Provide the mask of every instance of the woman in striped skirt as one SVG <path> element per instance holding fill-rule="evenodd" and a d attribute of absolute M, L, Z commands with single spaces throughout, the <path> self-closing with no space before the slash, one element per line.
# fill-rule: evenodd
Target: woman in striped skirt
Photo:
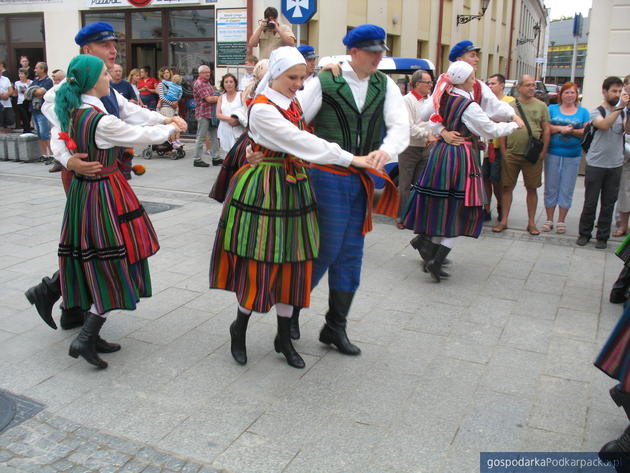
<path fill-rule="evenodd" d="M 610 396 L 617 406 L 623 407 L 627 417 L 630 419 L 630 304 L 626 304 L 623 314 L 594 363 L 596 367 L 620 383 L 610 389 Z M 626 461 L 625 466 L 630 467 L 630 440 L 630 426 L 628 426 L 620 438 L 607 443 L 600 451 L 600 457 L 605 461 L 620 459 Z M 619 457 L 619 453 L 625 453 L 625 457 Z"/>
<path fill-rule="evenodd" d="M 299 368 L 305 367 L 303 360 L 293 347 L 289 333 L 293 307 L 309 307 L 310 301 L 312 260 L 318 256 L 319 236 L 316 204 L 306 171 L 308 162 L 364 167 L 368 165 L 368 157 L 356 157 L 334 144 L 321 139 L 304 130 L 305 125 L 301 107 L 295 97 L 306 76 L 305 58 L 293 47 L 282 47 L 273 51 L 269 63 L 269 70 L 257 88 L 258 94 L 250 110 L 249 134 L 254 144 L 253 149 L 261 152 L 264 157 L 254 166 L 247 165 L 241 168 L 231 180 L 216 234 L 210 269 L 210 287 L 235 292 L 238 303 L 237 318 L 230 326 L 231 352 L 237 363 L 246 364 L 246 331 L 251 311 L 268 312 L 275 305 L 277 313 L 278 332 L 274 342 L 275 350 L 284 354 L 289 365 Z"/>
<path fill-rule="evenodd" d="M 472 94 L 475 79 L 473 67 L 461 60 L 451 64 L 446 74 L 440 76 L 432 98 L 436 112 L 430 119 L 435 122 L 442 122 L 447 130 L 459 132 L 466 140 L 462 146 L 451 145 L 441 139 L 431 148 L 426 167 L 418 181 L 412 188 L 403 223 L 414 232 L 432 238 L 423 240 L 422 248 L 418 248 L 426 262 L 425 267 L 436 282 L 449 275 L 440 268 L 453 245 L 455 237 L 463 235 L 478 238 L 483 224 L 483 207 L 485 196 L 478 154 L 478 138 L 494 138 L 508 135 L 524 123 L 493 123 L 473 99 Z"/>
<path fill-rule="evenodd" d="M 108 311 L 117 309 L 134 310 L 140 297 L 148 297 L 152 294 L 147 258 L 156 253 L 159 247 L 155 232 L 145 211 L 119 169 L 117 161 L 120 146 L 158 144 L 177 134 L 179 128 L 174 124 L 143 127 L 129 125 L 107 113 L 99 98 L 109 94 L 109 75 L 102 60 L 92 55 L 81 55 L 74 58 L 69 65 L 66 82 L 58 90 L 55 101 L 55 109 L 62 131 L 60 135 L 71 152 L 87 153 L 87 161 L 100 163 L 94 176 L 81 175 L 74 157 L 69 160 L 68 167 L 76 173 L 68 192 L 59 245 L 60 281 L 64 309 L 78 308 L 90 311 L 78 336 L 71 344 L 69 354 L 74 357 L 82 356 L 85 360 L 99 368 L 106 368 L 108 364 L 97 355 L 120 350 L 120 345 L 107 343 L 98 336 Z"/>

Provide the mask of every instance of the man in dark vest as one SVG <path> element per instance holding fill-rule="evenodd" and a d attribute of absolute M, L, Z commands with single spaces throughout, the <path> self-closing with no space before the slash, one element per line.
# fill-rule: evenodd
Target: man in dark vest
<path fill-rule="evenodd" d="M 384 29 L 375 25 L 360 25 L 349 32 L 343 39 L 352 60 L 341 65 L 341 75 L 337 77 L 327 70 L 306 85 L 300 96 L 307 122 L 313 125 L 317 136 L 340 145 L 344 149 L 356 155 L 369 155 L 374 159 L 376 170 L 397 157 L 409 144 L 409 123 L 402 96 L 395 82 L 377 69 L 386 47 Z M 319 339 L 322 343 L 335 345 L 342 354 L 359 355 L 361 350 L 349 341 L 346 333 L 347 317 L 355 293 L 359 285 L 365 235 L 371 228 L 373 182 L 368 175 L 354 168 L 312 164 L 310 174 L 310 180 L 317 199 L 320 231 L 319 257 L 313 262 L 312 287 L 314 287 L 328 270 L 329 294 L 329 309 Z M 376 210 L 396 218 L 398 197 L 395 187 L 390 180 Z M 299 338 L 299 307 L 293 313 L 292 338 Z"/>
<path fill-rule="evenodd" d="M 55 159 L 63 165 L 62 178 L 66 192 L 72 179 L 73 172 L 87 176 L 93 176 L 99 173 L 103 165 L 97 162 L 83 161 L 88 154 L 71 154 L 63 141 L 58 138 L 59 124 L 54 109 L 55 93 L 60 84 L 46 92 L 44 96 L 45 102 L 41 110 L 51 123 L 51 146 Z M 167 118 L 156 112 L 148 110 L 130 102 L 117 92 L 110 86 L 110 94 L 100 99 L 107 112 L 133 125 L 147 125 L 175 123 L 181 131 L 185 131 L 187 126 L 185 121 L 179 117 Z M 109 69 L 115 64 L 117 39 L 112 25 L 104 22 L 98 22 L 83 27 L 75 37 L 75 41 L 81 48 L 82 53 L 96 56 L 103 60 Z M 44 277 L 41 283 L 28 289 L 25 294 L 30 303 L 35 305 L 40 317 L 50 326 L 56 330 L 57 326 L 52 316 L 53 305 L 61 297 L 61 291 L 58 270 L 50 277 Z M 60 322 L 63 329 L 70 329 L 83 325 L 84 312 L 78 308 L 67 310 L 62 308 Z M 100 349 L 112 349 L 104 347 Z M 99 346 L 97 341 L 97 351 Z"/>

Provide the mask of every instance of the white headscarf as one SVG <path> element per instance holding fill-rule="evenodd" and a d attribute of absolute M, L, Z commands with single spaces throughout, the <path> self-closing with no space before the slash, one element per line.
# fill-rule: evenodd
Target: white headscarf
<path fill-rule="evenodd" d="M 267 71 L 258 85 L 256 90 L 256 94 L 262 93 L 270 81 L 278 77 L 288 69 L 298 64 L 306 64 L 305 60 L 301 53 L 295 47 L 289 46 L 284 46 L 273 50 L 270 56 Z"/>
<path fill-rule="evenodd" d="M 444 93 L 450 93 L 455 85 L 463 84 L 473 72 L 474 68 L 466 62 L 460 60 L 451 63 L 446 73 L 441 74 L 434 89 L 432 97 L 435 112 L 430 118 L 431 121 L 443 123 L 443 117 L 439 116 L 440 102 Z"/>

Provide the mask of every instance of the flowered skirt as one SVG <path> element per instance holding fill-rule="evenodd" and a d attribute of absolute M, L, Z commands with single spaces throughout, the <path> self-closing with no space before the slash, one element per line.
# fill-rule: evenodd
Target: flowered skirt
<path fill-rule="evenodd" d="M 58 252 L 63 307 L 69 309 L 77 306 L 86 311 L 94 304 L 97 312 L 101 314 L 114 309 L 134 310 L 140 297 L 151 297 L 151 282 L 147 258 L 159 250 L 157 236 L 148 216 L 121 172 L 114 166 L 104 169 L 98 178 L 73 177 L 68 193 Z"/>
<path fill-rule="evenodd" d="M 458 146 L 453 146 L 441 141 L 432 147 L 425 169 L 417 182 L 412 187 L 409 199 L 403 210 L 403 225 L 416 233 L 432 236 L 442 236 L 446 237 L 465 236 L 478 237 L 481 232 L 483 224 L 483 206 L 485 199 L 478 154 L 469 143 Z"/>
<path fill-rule="evenodd" d="M 310 184 L 306 178 L 288 183 L 286 164 L 282 158 L 265 158 L 265 161 L 255 166 L 243 166 L 231 180 L 216 234 L 210 267 L 210 287 L 234 292 L 241 306 L 259 312 L 268 312 L 277 302 L 307 308 L 310 304 L 312 260 L 318 256 L 319 230 L 317 219 L 317 207 Z M 301 167 L 298 172 L 302 177 L 307 174 Z"/>

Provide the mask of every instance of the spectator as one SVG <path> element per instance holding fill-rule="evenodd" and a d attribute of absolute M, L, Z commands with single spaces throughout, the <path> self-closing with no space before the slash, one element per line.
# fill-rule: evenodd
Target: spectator
<path fill-rule="evenodd" d="M 268 67 L 268 59 L 261 59 L 254 68 L 252 73 L 253 79 L 244 90 L 242 95 L 246 106 L 249 106 L 255 95 L 255 92 L 258 85 L 267 71 Z"/>
<path fill-rule="evenodd" d="M 304 87 L 311 80 L 316 76 L 315 69 L 317 62 L 318 57 L 313 47 L 309 45 L 302 45 L 297 48 L 300 52 L 304 58 L 306 62 L 306 71 L 307 75 L 304 81 Z"/>
<path fill-rule="evenodd" d="M 258 58 L 252 55 L 248 55 L 245 59 L 246 72 L 244 76 L 240 79 L 239 83 L 238 90 L 243 91 L 247 86 L 253 79 L 253 70 L 258 62 Z"/>
<path fill-rule="evenodd" d="M 195 114 L 198 124 L 194 161 L 193 165 L 196 167 L 209 167 L 209 164 L 201 159 L 201 155 L 206 137 L 209 136 L 212 144 L 212 165 L 220 165 L 222 161 L 219 155 L 219 144 L 217 138 L 217 134 L 218 120 L 216 116 L 216 104 L 219 98 L 219 93 L 215 91 L 209 80 L 211 75 L 211 69 L 206 65 L 201 65 L 198 70 L 199 75 L 193 86 L 193 96 L 196 105 Z"/>
<path fill-rule="evenodd" d="M 66 76 L 65 71 L 58 69 L 54 69 L 56 70 L 52 71 L 52 75 L 53 85 L 56 85 L 60 83 L 64 80 Z"/>
<path fill-rule="evenodd" d="M 176 115 L 177 103 L 174 103 L 166 98 L 165 96 L 169 88 L 162 82 L 165 81 L 170 82 L 172 79 L 172 72 L 169 67 L 163 66 L 158 72 L 158 77 L 160 81 L 157 85 L 156 89 L 159 97 L 157 110 L 165 116 L 171 117 Z"/>
<path fill-rule="evenodd" d="M 129 100 L 139 105 L 143 105 L 140 97 L 140 93 L 137 86 L 138 82 L 140 78 L 140 70 L 137 68 L 132 68 L 129 72 L 127 79 L 131 86 L 135 94 L 135 98 L 133 100 Z"/>
<path fill-rule="evenodd" d="M 149 66 L 146 66 L 140 69 L 140 78 L 137 84 L 139 90 L 142 103 L 151 110 L 155 110 L 156 109 L 158 97 L 156 88 L 158 83 L 157 79 L 150 77 L 150 70 Z"/>
<path fill-rule="evenodd" d="M 264 19 L 258 21 L 259 25 L 248 41 L 248 47 L 253 48 L 259 45 L 259 58 L 268 58 L 273 50 L 281 46 L 294 46 L 296 39 L 291 28 L 287 25 L 280 25 L 278 21 L 278 12 L 276 8 L 271 7 L 267 7 L 264 12 Z"/>
<path fill-rule="evenodd" d="M 20 66 L 20 68 L 28 70 L 27 77 L 30 80 L 32 80 L 36 77 L 32 68 L 30 68 L 30 62 L 28 58 L 29 57 L 22 55 L 24 56 L 20 56 L 19 62 Z"/>
<path fill-rule="evenodd" d="M 561 87 L 558 97 L 558 103 L 549 106 L 550 122 L 550 131 L 551 135 L 549 149 L 544 161 L 545 186 L 544 197 L 547 219 L 540 229 L 545 232 L 551 231 L 554 225 L 553 221 L 556 204 L 559 208 L 559 214 L 555 232 L 562 234 L 566 232 L 565 218 L 572 204 L 572 199 L 579 168 L 580 160 L 582 153 L 581 141 L 586 123 L 589 121 L 589 113 L 585 108 L 578 105 L 578 86 L 572 82 L 567 82 Z"/>
<path fill-rule="evenodd" d="M 579 236 L 576 243 L 580 246 L 585 246 L 591 238 L 598 201 L 601 193 L 601 202 L 600 211 L 597 223 L 596 248 L 605 249 L 609 238 L 613 209 L 618 196 L 619 186 L 624 158 L 624 131 L 630 134 L 630 121 L 625 110 L 630 100 L 630 94 L 622 92 L 623 82 L 617 77 L 609 77 L 604 80 L 602 87 L 603 102 L 599 107 L 590 112 L 590 118 L 593 126 L 596 130 L 586 157 L 587 164 L 585 174 L 585 200 L 579 223 Z"/>
<path fill-rule="evenodd" d="M 427 71 L 419 70 L 413 73 L 410 81 L 411 91 L 403 97 L 410 119 L 410 145 L 398 156 L 399 170 L 399 189 L 400 197 L 399 218 L 403 218 L 403 210 L 408 201 L 411 185 L 416 183 L 426 165 L 428 157 L 428 144 L 435 142 L 435 136 L 431 133 L 432 123 L 420 120 L 420 112 L 423 105 L 430 95 L 433 84 L 431 75 Z M 400 220 L 396 226 L 401 229 L 405 228 Z"/>
<path fill-rule="evenodd" d="M 30 107 L 30 111 L 32 115 L 32 120 L 38 135 L 41 154 L 41 158 L 45 160 L 52 158 L 52 152 L 50 148 L 50 125 L 48 121 L 41 111 L 42 106 L 44 101 L 43 97 L 47 90 L 53 88 L 53 81 L 48 75 L 48 65 L 44 62 L 38 62 L 35 67 L 35 78 L 32 83 L 31 88 L 33 89 Z M 55 165 L 48 172 L 61 171 L 61 165 L 55 161 Z"/>
<path fill-rule="evenodd" d="M 14 95 L 13 85 L 11 81 L 6 75 L 6 63 L 0 60 L 0 132 L 5 133 L 9 131 L 9 128 L 15 126 L 15 115 L 10 98 Z"/>
<path fill-rule="evenodd" d="M 226 153 L 230 150 L 239 136 L 243 133 L 244 129 L 243 125 L 246 125 L 246 110 L 241 96 L 241 92 L 237 90 L 238 80 L 233 74 L 228 73 L 223 76 L 220 85 L 220 89 L 224 92 L 217 103 L 216 116 L 220 121 L 217 132 L 219 141 L 221 147 Z"/>
<path fill-rule="evenodd" d="M 131 84 L 127 80 L 123 79 L 123 67 L 119 64 L 114 64 L 110 70 L 111 81 L 110 82 L 111 87 L 112 87 L 124 97 L 128 100 L 136 100 L 137 98 L 136 93 Z"/>
<path fill-rule="evenodd" d="M 29 110 L 29 104 L 25 99 L 25 92 L 32 85 L 32 80 L 28 79 L 28 70 L 20 68 L 18 72 L 19 79 L 14 84 L 15 94 L 17 98 L 16 103 L 16 111 L 20 119 L 22 125 L 23 133 L 31 133 L 31 116 Z"/>
<path fill-rule="evenodd" d="M 502 158 L 500 144 L 500 139 L 495 139 L 488 142 L 488 149 L 482 165 L 482 171 L 485 189 L 488 200 L 488 204 L 484 205 L 484 220 L 489 221 L 492 219 L 491 214 L 491 202 L 493 193 L 497 202 L 497 220 L 501 221 L 502 217 L 501 206 L 502 187 L 501 184 L 501 162 Z M 505 82 L 505 77 L 501 74 L 494 74 L 488 79 L 487 84 L 490 89 L 499 100 L 508 103 L 514 102 L 514 98 L 504 94 Z"/>
<path fill-rule="evenodd" d="M 546 103 L 534 98 L 535 86 L 535 79 L 529 75 L 523 75 L 518 82 L 519 100 L 512 104 L 525 123 L 530 125 L 532 137 L 543 141 L 543 146 L 540 154 L 536 162 L 532 163 L 525 157 L 530 141 L 529 133 L 526 126 L 501 139 L 501 150 L 504 157 L 501 167 L 502 201 L 502 220 L 493 228 L 493 232 L 500 232 L 507 228 L 508 217 L 512 201 L 513 191 L 516 185 L 519 174 L 522 170 L 527 196 L 526 200 L 528 216 L 527 231 L 532 235 L 540 235 L 535 223 L 535 217 L 538 200 L 537 189 L 542 183 L 542 174 L 543 164 L 549 143 L 549 112 Z M 523 113 L 518 109 L 522 107 Z"/>
<path fill-rule="evenodd" d="M 630 135 L 626 134 L 625 137 L 625 143 L 624 162 L 622 170 L 622 175 L 620 183 L 620 188 L 618 198 L 617 207 L 619 214 L 619 218 L 618 227 L 613 236 L 618 237 L 626 235 L 628 232 L 628 222 L 630 214 Z M 630 75 L 627 75 L 624 79 L 624 91 L 630 95 Z"/>

